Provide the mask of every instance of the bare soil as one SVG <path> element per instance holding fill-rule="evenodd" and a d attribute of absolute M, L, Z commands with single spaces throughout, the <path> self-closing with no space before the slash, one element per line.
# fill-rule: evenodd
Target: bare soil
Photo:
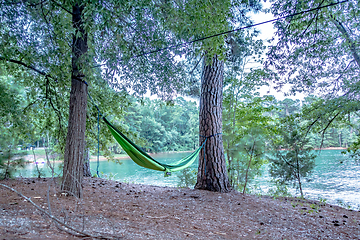
<path fill-rule="evenodd" d="M 35 204 L 70 226 L 89 235 L 118 239 L 297 239 L 360 239 L 360 212 L 318 202 L 293 198 L 280 198 L 276 199 L 266 196 L 245 195 L 235 191 L 228 193 L 217 193 L 201 190 L 175 188 L 123 183 L 96 178 L 85 178 L 83 184 L 83 199 L 78 199 L 59 193 L 59 179 L 19 178 L 0 182 L 20 192 L 31 199 Z M 0 239 L 77 239 L 82 237 L 71 234 L 69 228 L 65 228 L 55 222 L 19 195 L 0 185 Z"/>

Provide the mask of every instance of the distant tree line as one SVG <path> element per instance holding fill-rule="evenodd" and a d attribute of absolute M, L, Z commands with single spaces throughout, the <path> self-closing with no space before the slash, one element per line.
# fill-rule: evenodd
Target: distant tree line
<path fill-rule="evenodd" d="M 158 152 L 181 151 L 187 151 L 196 149 L 198 146 L 198 107 L 196 101 L 187 101 L 181 97 L 177 97 L 174 101 L 166 103 L 158 99 L 149 100 L 149 98 L 139 99 L 133 98 L 130 105 L 127 110 L 122 121 L 118 123 L 124 130 L 134 136 L 136 143 L 146 151 L 154 153 Z M 118 145 L 114 145 L 113 150 L 117 152 L 119 149 Z"/>
<path fill-rule="evenodd" d="M 166 103 L 159 99 L 153 99 L 145 98 L 139 99 L 131 97 L 130 103 L 123 115 L 123 119 L 116 122 L 118 126 L 134 138 L 137 143 L 145 150 L 152 153 L 158 152 L 179 151 L 189 151 L 198 147 L 198 104 L 194 101 L 188 101 L 181 97 L 176 98 L 174 101 Z M 244 136 L 245 132 L 261 131 L 261 129 L 267 129 L 267 131 L 275 131 L 276 125 L 280 126 L 278 120 L 288 117 L 306 113 L 311 110 L 311 106 L 321 100 L 320 98 L 308 97 L 303 100 L 293 100 L 288 98 L 280 101 L 271 96 L 260 97 L 256 96 L 248 96 L 237 102 L 238 105 L 234 116 L 234 108 L 228 100 L 228 96 L 226 94 L 223 119 L 226 138 L 234 139 L 237 145 L 252 141 Z M 356 142 L 359 131 L 357 127 L 357 123 L 359 119 L 358 115 L 352 114 L 328 128 L 323 134 L 319 127 L 313 131 L 309 131 L 306 137 L 308 140 L 307 147 L 318 148 L 338 147 L 347 148 Z M 39 134 L 30 137 L 26 136 L 22 139 L 18 139 L 15 145 L 24 148 L 28 146 L 37 147 L 46 147 L 51 140 L 48 135 Z M 114 142 L 110 148 L 111 152 L 118 153 L 122 151 Z M 269 142 L 269 132 L 265 133 L 258 133 L 264 140 L 264 144 Z M 307 131 L 306 124 L 311 124 L 305 117 L 302 122 L 305 131 Z M 238 129 L 238 124 L 242 121 L 241 130 Z M 9 109 L 8 115 L 11 116 L 13 110 Z M 9 130 L 4 123 L 3 128 Z M 20 93 L 16 98 L 22 98 Z M 5 97 L 2 101 L 7 101 Z M 256 124 L 262 124 L 262 127 Z M 6 139 L 4 135 L 3 142 Z M 13 92 L 8 95 L 12 96 Z M 5 86 L 2 90 L 6 90 Z M 106 131 L 105 127 L 102 131 Z"/>

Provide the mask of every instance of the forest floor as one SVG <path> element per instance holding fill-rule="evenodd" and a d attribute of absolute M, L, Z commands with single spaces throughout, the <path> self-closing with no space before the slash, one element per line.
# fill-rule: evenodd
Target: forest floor
<path fill-rule="evenodd" d="M 182 188 L 163 187 L 124 183 L 96 178 L 85 178 L 83 184 L 83 199 L 78 199 L 59 193 L 59 179 L 43 178 L 19 178 L 15 179 L 0 181 L 0 239 L 78 239 L 82 236 L 74 236 L 74 230 L 87 239 L 98 237 L 113 239 L 270 239 L 360 239 L 360 212 L 314 201 L 291 198 L 276 198 L 244 194 L 234 191 L 227 193 L 217 193 L 201 190 Z M 27 197 L 40 208 L 38 209 L 23 197 Z"/>

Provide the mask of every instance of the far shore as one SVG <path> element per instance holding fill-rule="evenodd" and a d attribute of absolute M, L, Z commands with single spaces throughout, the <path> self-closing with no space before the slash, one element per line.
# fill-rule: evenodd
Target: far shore
<path fill-rule="evenodd" d="M 162 154 L 168 154 L 183 153 L 194 152 L 192 151 L 172 151 L 168 152 L 148 153 L 150 156 Z M 119 160 L 131 160 L 129 156 L 128 155 L 124 153 L 125 154 L 116 154 L 121 156 L 116 156 L 112 159 Z M 313 150 L 345 150 L 348 148 L 340 147 L 330 147 L 326 148 L 316 148 Z M 30 154 L 24 157 L 26 163 L 34 163 L 34 155 Z M 44 155 L 37 155 L 36 158 L 37 162 L 41 163 L 45 163 L 46 161 L 46 156 Z M 90 161 L 93 162 L 97 161 L 98 159 L 97 155 L 91 155 L 90 157 Z M 99 161 L 108 161 L 109 159 L 103 156 L 99 156 Z M 62 162 L 62 160 L 51 160 L 51 162 Z M 283 150 L 288 150 L 286 149 L 280 149 Z"/>
<path fill-rule="evenodd" d="M 168 152 L 148 153 L 151 156 L 165 154 L 188 153 L 194 151 L 172 151 Z M 131 160 L 129 156 L 127 154 L 123 153 L 124 154 L 115 154 L 118 155 L 113 158 L 116 160 Z M 316 148 L 313 150 L 345 150 L 348 148 L 340 147 L 330 147 L 326 148 Z M 46 156 L 44 155 L 36 155 L 36 161 L 39 163 L 45 163 L 46 161 Z M 24 157 L 26 163 L 34 163 L 34 155 L 30 154 Z M 91 155 L 90 157 L 90 161 L 93 162 L 97 161 L 98 159 L 97 155 Z M 109 159 L 103 156 L 99 156 L 99 161 L 108 161 Z M 62 162 L 62 160 L 51 160 L 51 162 Z M 286 149 L 280 149 L 283 150 L 288 150 Z"/>
<path fill-rule="evenodd" d="M 183 153 L 194 152 L 192 151 L 171 151 L 169 152 L 164 152 L 152 153 L 148 153 L 148 155 L 153 156 L 151 155 L 168 154 Z M 128 155 L 124 153 L 125 154 L 116 154 L 122 156 L 117 156 L 112 159 L 119 160 L 131 160 L 129 156 Z M 26 163 L 35 163 L 33 154 L 29 154 L 24 157 Z M 46 156 L 44 155 L 37 155 L 36 157 L 36 161 L 40 163 L 45 163 L 46 161 Z M 94 162 L 98 160 L 98 156 L 96 155 L 91 155 L 90 158 L 90 162 Z M 103 156 L 99 156 L 99 161 L 108 161 L 109 159 Z M 60 160 L 49 160 L 52 162 L 63 162 Z"/>

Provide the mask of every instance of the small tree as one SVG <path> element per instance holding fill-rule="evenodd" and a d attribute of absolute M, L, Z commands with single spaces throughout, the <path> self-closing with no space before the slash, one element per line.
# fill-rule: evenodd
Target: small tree
<path fill-rule="evenodd" d="M 282 184 L 288 184 L 291 182 L 300 192 L 302 198 L 303 196 L 302 183 L 302 179 L 308 177 L 311 173 L 315 166 L 315 161 L 316 155 L 312 153 L 313 149 L 312 147 L 305 147 L 309 140 L 306 137 L 306 133 L 300 128 L 300 118 L 298 117 L 290 116 L 282 120 L 282 125 L 277 139 L 273 141 L 274 152 L 273 157 L 269 157 L 270 165 L 270 175 L 275 178 Z"/>
<path fill-rule="evenodd" d="M 23 166 L 23 161 L 22 157 L 25 153 L 17 150 L 17 145 L 19 142 L 22 128 L 23 129 L 26 127 L 24 117 L 22 117 L 22 113 L 19 109 L 23 101 L 22 97 L 19 92 L 17 86 L 12 83 L 11 79 L 7 77 L 2 75 L 2 67 L 0 64 L 0 180 L 10 178 L 12 177 L 17 168 Z"/>
<path fill-rule="evenodd" d="M 274 135 L 275 129 L 273 118 L 269 115 L 273 109 L 271 105 L 274 99 L 271 97 L 260 98 L 246 93 L 254 88 L 244 89 L 240 89 L 237 91 L 231 90 L 232 87 L 236 87 L 237 83 L 229 83 L 229 89 L 225 91 L 224 112 L 224 131 L 225 149 L 227 157 L 228 171 L 231 185 L 234 189 L 241 190 L 244 194 L 250 183 L 256 176 L 261 174 L 260 168 L 264 164 L 266 145 L 266 141 Z"/>
<path fill-rule="evenodd" d="M 1 149 L 0 156 L 0 180 L 8 179 L 13 177 L 13 175 L 17 168 L 25 166 L 24 165 L 24 159 L 21 157 L 25 155 L 25 152 L 21 151 L 16 151 L 12 146 L 8 146 L 5 151 L 4 148 L 0 148 Z"/>

